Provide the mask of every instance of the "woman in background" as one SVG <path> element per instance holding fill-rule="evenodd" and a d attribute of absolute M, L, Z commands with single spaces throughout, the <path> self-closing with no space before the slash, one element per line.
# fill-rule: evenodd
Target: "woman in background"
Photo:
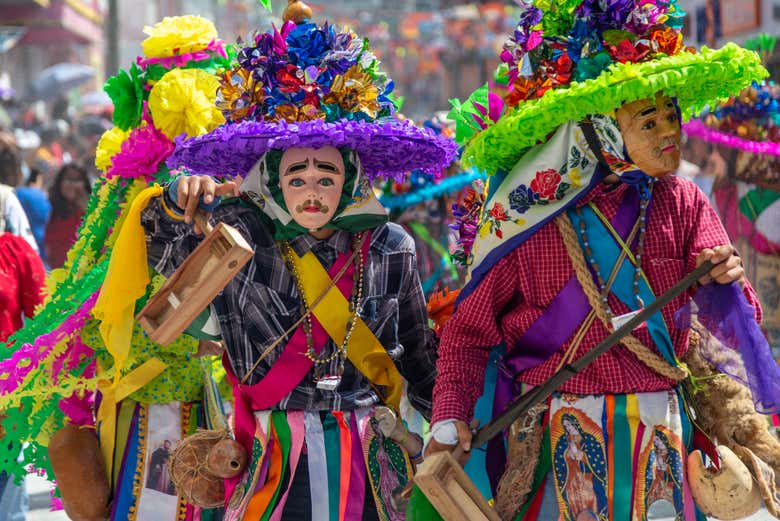
<path fill-rule="evenodd" d="M 49 192 L 49 197 L 52 207 L 52 215 L 45 232 L 46 257 L 51 268 L 55 269 L 64 266 L 67 252 L 75 240 L 77 231 L 84 213 L 91 190 L 91 185 L 86 171 L 75 164 L 67 164 L 60 169 Z"/>

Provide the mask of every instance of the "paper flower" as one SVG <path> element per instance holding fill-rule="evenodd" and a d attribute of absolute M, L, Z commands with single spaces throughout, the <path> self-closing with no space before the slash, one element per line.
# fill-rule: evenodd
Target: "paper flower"
<path fill-rule="evenodd" d="M 118 127 L 114 127 L 104 132 L 99 141 L 96 152 L 95 163 L 96 167 L 102 171 L 106 171 L 112 164 L 112 157 L 116 154 L 120 152 L 122 143 L 127 139 L 129 132 Z"/>
<path fill-rule="evenodd" d="M 171 140 L 183 133 L 190 137 L 205 134 L 226 121 L 216 105 L 216 97 L 219 84 L 218 78 L 198 69 L 174 69 L 164 75 L 160 81 L 155 84 L 150 93 L 148 104 L 155 126 Z"/>
<path fill-rule="evenodd" d="M 120 70 L 118 74 L 108 79 L 103 89 L 111 99 L 114 106 L 113 121 L 115 125 L 123 130 L 129 130 L 140 125 L 143 111 L 143 81 L 141 77 L 142 70 L 134 63 L 128 71 Z"/>
<path fill-rule="evenodd" d="M 217 39 L 218 33 L 213 23 L 207 19 L 194 15 L 167 17 L 153 26 L 144 26 L 144 33 L 149 36 L 141 43 L 144 55 L 148 58 L 157 57 L 166 57 L 188 53 L 206 48 L 212 40 Z"/>
<path fill-rule="evenodd" d="M 147 124 L 132 131 L 122 144 L 120 152 L 113 157 L 111 169 L 105 174 L 109 178 L 118 176 L 131 179 L 142 177 L 149 181 L 168 157 L 173 153 L 174 145 L 163 133 L 152 125 Z"/>

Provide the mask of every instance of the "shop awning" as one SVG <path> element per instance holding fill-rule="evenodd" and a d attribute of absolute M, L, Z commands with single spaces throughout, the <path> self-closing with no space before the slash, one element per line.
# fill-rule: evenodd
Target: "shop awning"
<path fill-rule="evenodd" d="M 7 0 L 0 0 L 0 18 L 5 26 L 21 26 L 28 29 L 20 41 L 21 44 L 36 45 L 44 45 L 62 43 L 88 44 L 98 42 L 102 39 L 102 15 L 87 5 L 76 0 L 31 0 L 11 3 Z"/>

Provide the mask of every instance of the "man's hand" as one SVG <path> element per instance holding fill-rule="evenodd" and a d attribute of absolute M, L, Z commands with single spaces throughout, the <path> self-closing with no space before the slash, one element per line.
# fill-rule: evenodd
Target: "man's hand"
<path fill-rule="evenodd" d="M 186 223 L 191 223 L 196 210 L 201 201 L 207 205 L 211 204 L 216 196 L 221 196 L 230 194 L 234 195 L 238 195 L 238 191 L 237 184 L 232 181 L 221 183 L 217 183 L 211 176 L 180 176 L 178 180 L 176 198 L 176 203 L 184 213 L 184 219 Z M 196 224 L 193 229 L 197 233 L 203 233 Z"/>
<path fill-rule="evenodd" d="M 203 339 L 199 340 L 197 353 L 194 356 L 198 358 L 208 356 L 221 356 L 225 349 L 224 343 L 221 341 L 206 340 Z"/>
<path fill-rule="evenodd" d="M 431 437 L 426 448 L 425 453 L 426 457 L 434 453 L 442 451 L 452 452 L 459 445 L 464 454 L 459 459 L 460 465 L 465 465 L 469 458 L 471 447 L 472 433 L 468 425 L 462 421 L 456 421 L 454 425 L 456 429 L 458 441 L 457 444 L 444 444 L 436 441 L 435 437 Z"/>
<path fill-rule="evenodd" d="M 702 285 L 708 284 L 714 281 L 720 284 L 726 284 L 737 281 L 743 286 L 745 281 L 744 274 L 744 270 L 741 259 L 736 253 L 732 245 L 728 244 L 715 247 L 712 249 L 708 248 L 701 251 L 697 257 L 696 262 L 697 267 L 707 260 L 710 260 L 716 266 L 698 282 Z"/>

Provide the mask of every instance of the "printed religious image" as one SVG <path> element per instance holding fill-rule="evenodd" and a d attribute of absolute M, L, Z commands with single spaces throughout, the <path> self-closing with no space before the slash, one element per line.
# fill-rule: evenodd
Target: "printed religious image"
<path fill-rule="evenodd" d="M 148 462 L 145 488 L 152 489 L 170 495 L 176 495 L 175 489 L 170 476 L 168 465 L 171 455 L 174 449 L 172 442 L 166 439 L 156 447 L 152 449 Z"/>
<path fill-rule="evenodd" d="M 145 471 L 142 482 L 144 490 L 142 503 L 146 503 L 144 512 L 151 513 L 152 505 L 159 510 L 162 504 L 167 504 L 170 498 L 175 503 L 177 494 L 170 475 L 169 462 L 181 439 L 181 421 L 178 407 L 165 405 L 154 405 L 148 408 L 148 412 Z"/>

